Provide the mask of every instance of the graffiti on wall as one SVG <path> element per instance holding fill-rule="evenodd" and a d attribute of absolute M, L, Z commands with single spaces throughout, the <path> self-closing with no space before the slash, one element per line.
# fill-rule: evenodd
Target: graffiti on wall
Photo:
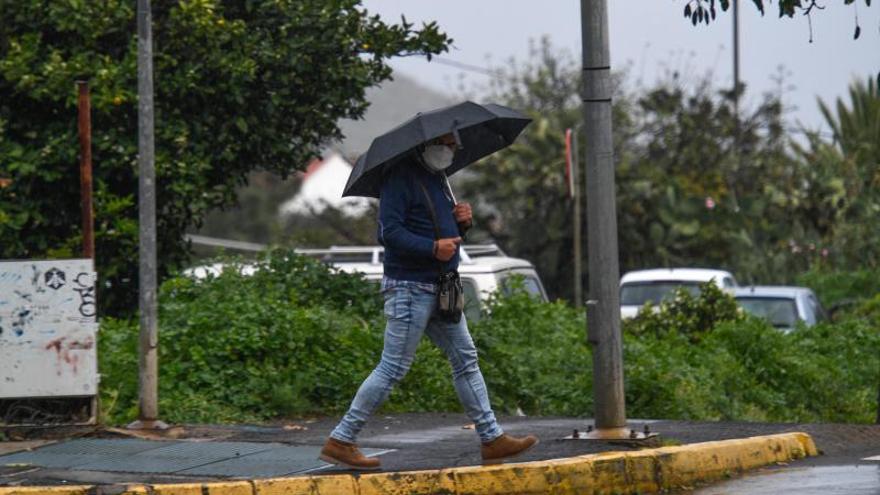
<path fill-rule="evenodd" d="M 0 397 L 15 396 L 14 388 L 31 397 L 57 394 L 84 395 L 95 393 L 97 386 L 96 353 L 95 347 L 97 324 L 96 277 L 90 260 L 51 260 L 40 261 L 0 262 L 0 381 L 3 385 Z"/>

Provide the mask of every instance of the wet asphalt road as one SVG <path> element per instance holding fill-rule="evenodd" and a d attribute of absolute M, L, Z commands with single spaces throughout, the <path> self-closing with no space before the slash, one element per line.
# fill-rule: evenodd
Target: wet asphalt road
<path fill-rule="evenodd" d="M 781 494 L 816 495 L 880 495 L 880 462 L 865 463 L 846 465 L 791 467 L 784 469 L 771 469 L 758 471 L 741 477 L 696 490 L 694 495 L 774 495 Z"/>

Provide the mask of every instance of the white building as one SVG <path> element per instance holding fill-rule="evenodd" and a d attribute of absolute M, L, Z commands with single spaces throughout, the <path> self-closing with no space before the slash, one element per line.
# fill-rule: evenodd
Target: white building
<path fill-rule="evenodd" d="M 369 210 L 370 198 L 354 197 L 343 198 L 342 193 L 353 166 L 337 153 L 333 152 L 322 160 L 314 160 L 307 168 L 306 172 L 302 176 L 302 185 L 297 195 L 281 204 L 279 208 L 279 213 L 282 217 L 293 214 L 308 215 L 320 214 L 328 207 L 339 209 L 345 215 L 355 217 L 365 214 Z"/>

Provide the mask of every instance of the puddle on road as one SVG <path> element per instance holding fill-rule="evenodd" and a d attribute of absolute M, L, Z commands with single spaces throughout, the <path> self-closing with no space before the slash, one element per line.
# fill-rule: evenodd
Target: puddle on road
<path fill-rule="evenodd" d="M 751 473 L 740 478 L 727 481 L 693 491 L 695 495 L 748 495 L 774 494 L 825 495 L 880 495 L 880 464 L 871 463 L 867 464 L 840 466 L 822 466 L 773 470 Z"/>

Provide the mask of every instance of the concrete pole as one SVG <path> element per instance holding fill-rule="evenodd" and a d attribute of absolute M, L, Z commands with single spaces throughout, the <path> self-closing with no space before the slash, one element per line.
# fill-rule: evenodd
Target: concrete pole
<path fill-rule="evenodd" d="M 585 133 L 586 181 L 589 288 L 589 299 L 587 305 L 588 339 L 593 345 L 593 388 L 597 436 L 604 438 L 625 437 L 629 432 L 626 427 L 619 297 L 619 270 L 612 130 L 612 110 L 607 0 L 581 0 L 583 67 L 583 104 Z"/>
<path fill-rule="evenodd" d="M 139 419 L 129 427 L 149 429 L 165 426 L 158 421 L 158 341 L 156 289 L 157 279 L 156 246 L 156 214 L 154 146 L 153 77 L 152 57 L 151 11 L 150 0 L 137 0 L 138 57 L 138 124 L 139 210 L 139 294 L 140 328 L 139 391 Z"/>
<path fill-rule="evenodd" d="M 90 103 L 89 85 L 87 81 L 77 81 L 78 93 L 78 129 L 80 149 L 81 204 L 83 228 L 83 257 L 94 260 L 94 223 L 93 202 L 91 136 Z"/>

